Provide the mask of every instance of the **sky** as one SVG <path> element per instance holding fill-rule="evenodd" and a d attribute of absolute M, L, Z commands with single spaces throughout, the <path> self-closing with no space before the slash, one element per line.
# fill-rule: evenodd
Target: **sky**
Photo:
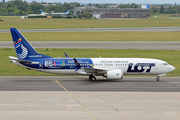
<path fill-rule="evenodd" d="M 129 3 L 144 4 L 162 4 L 167 3 L 174 4 L 176 2 L 178 4 L 180 4 L 180 0 L 147 0 L 149 1 L 145 0 L 35 0 L 35 1 L 39 2 L 43 1 L 44 2 L 58 2 L 62 3 L 66 2 L 68 3 L 72 2 L 87 3 L 112 3 L 121 4 L 121 3 L 125 4 Z M 32 2 L 33 0 L 25 0 L 28 2 Z M 4 0 L 7 1 L 11 1 L 9 0 Z"/>

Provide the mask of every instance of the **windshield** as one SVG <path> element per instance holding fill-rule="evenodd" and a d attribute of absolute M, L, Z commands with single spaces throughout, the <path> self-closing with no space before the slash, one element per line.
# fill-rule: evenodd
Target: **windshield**
<path fill-rule="evenodd" d="M 163 65 L 168 65 L 168 63 L 163 63 Z"/>

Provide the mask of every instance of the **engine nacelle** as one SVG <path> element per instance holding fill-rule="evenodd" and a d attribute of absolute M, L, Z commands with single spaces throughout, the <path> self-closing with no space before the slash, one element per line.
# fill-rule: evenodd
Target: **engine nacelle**
<path fill-rule="evenodd" d="M 106 75 L 104 76 L 108 79 L 122 79 L 123 77 L 123 71 L 119 69 L 114 69 L 116 70 L 111 70 L 107 71 Z"/>

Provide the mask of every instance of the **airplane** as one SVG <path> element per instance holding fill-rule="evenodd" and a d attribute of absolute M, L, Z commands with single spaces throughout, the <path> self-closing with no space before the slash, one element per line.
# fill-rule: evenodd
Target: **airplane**
<path fill-rule="evenodd" d="M 61 13 L 54 13 L 53 10 L 51 14 L 54 15 L 68 15 L 70 10 L 67 10 L 67 12 Z"/>
<path fill-rule="evenodd" d="M 158 16 L 154 15 L 152 16 L 155 18 Z"/>
<path fill-rule="evenodd" d="M 41 10 L 39 11 L 41 12 L 40 15 L 48 15 L 49 13 L 44 12 Z"/>
<path fill-rule="evenodd" d="M 165 76 L 166 74 L 175 70 L 175 67 L 174 67 L 166 62 L 158 59 L 140 58 L 86 58 L 69 58 L 69 56 L 65 53 L 66 58 L 55 58 L 38 53 L 26 39 L 20 32 L 18 29 L 14 28 L 10 28 L 11 33 L 14 45 L 16 51 L 17 57 L 8 56 L 11 59 L 10 62 L 15 64 L 26 68 L 30 70 L 34 70 L 48 73 L 61 74 L 77 74 L 89 76 L 89 80 L 94 81 L 96 81 L 96 76 L 102 76 L 106 78 L 108 80 L 119 80 L 123 79 L 123 75 L 157 75 L 157 76 L 156 80 L 159 81 L 161 76 Z"/>
<path fill-rule="evenodd" d="M 50 13 L 42 12 L 42 10 L 39 11 L 42 13 L 38 14 L 28 14 L 28 16 L 45 16 L 49 14 Z"/>

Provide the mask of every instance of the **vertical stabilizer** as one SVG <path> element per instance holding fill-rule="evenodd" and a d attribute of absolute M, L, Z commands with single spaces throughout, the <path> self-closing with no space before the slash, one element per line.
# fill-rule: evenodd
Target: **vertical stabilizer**
<path fill-rule="evenodd" d="M 38 53 L 25 38 L 20 32 L 18 29 L 14 28 L 10 28 L 11 33 L 13 41 L 14 46 L 16 50 L 16 52 L 18 59 L 25 59 L 40 58 L 51 58 L 48 56 L 46 56 Z"/>

